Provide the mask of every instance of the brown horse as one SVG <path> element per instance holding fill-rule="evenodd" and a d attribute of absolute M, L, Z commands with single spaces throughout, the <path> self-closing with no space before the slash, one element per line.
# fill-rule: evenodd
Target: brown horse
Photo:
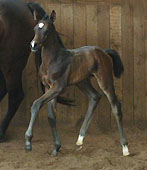
<path fill-rule="evenodd" d="M 8 92 L 8 111 L 5 116 L 0 125 L 0 141 L 4 141 L 5 134 L 11 120 L 15 114 L 21 102 L 24 97 L 24 94 L 22 86 L 22 73 L 27 62 L 30 52 L 30 43 L 34 35 L 33 29 L 39 20 L 45 15 L 45 11 L 43 9 L 39 4 L 35 3 L 25 3 L 20 0 L 0 0 L 0 102 Z M 65 100 L 62 101 L 62 98 L 59 98 L 59 102 L 67 104 L 69 103 Z M 36 53 L 36 58 L 40 57 L 39 53 Z M 35 14 L 36 21 L 34 19 L 33 14 Z"/>
<path fill-rule="evenodd" d="M 122 147 L 124 156 L 129 155 L 129 153 L 127 145 L 127 141 L 124 135 L 122 124 L 122 116 L 121 105 L 116 96 L 114 87 L 113 82 L 113 77 L 112 72 L 118 79 L 123 71 L 123 66 L 118 53 L 110 49 L 106 49 L 105 53 L 100 47 L 96 46 L 87 46 L 76 49 L 68 49 L 63 46 L 57 37 L 58 37 L 58 34 L 53 23 L 56 17 L 55 11 L 52 11 L 51 16 L 46 15 L 38 24 L 35 28 L 35 36 L 31 43 L 31 47 L 32 51 L 36 51 L 42 47 L 42 63 L 40 69 L 40 74 L 42 82 L 44 85 L 47 92 L 34 102 L 31 109 L 31 118 L 30 123 L 25 135 L 26 141 L 26 150 L 32 150 L 31 141 L 34 132 L 32 132 L 35 119 L 39 110 L 43 105 L 43 104 L 48 103 L 48 117 L 50 125 L 52 129 L 54 140 L 55 149 L 52 153 L 56 156 L 61 146 L 58 134 L 56 128 L 56 118 L 54 114 L 55 100 L 58 95 L 61 94 L 66 87 L 72 85 L 76 85 L 82 92 L 88 96 L 89 100 L 89 105 L 87 113 L 84 121 L 80 131 L 79 137 L 76 144 L 80 147 L 82 146 L 85 135 L 92 117 L 93 112 L 97 105 L 100 99 L 100 94 L 93 88 L 91 84 L 90 79 L 93 75 L 97 80 L 98 84 L 104 93 L 107 97 L 111 105 L 113 114 L 115 115 L 120 135 L 120 140 Z"/>

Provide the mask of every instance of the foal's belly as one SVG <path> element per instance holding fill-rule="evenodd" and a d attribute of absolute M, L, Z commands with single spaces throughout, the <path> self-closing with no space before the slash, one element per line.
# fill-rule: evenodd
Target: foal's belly
<path fill-rule="evenodd" d="M 90 74 L 87 69 L 83 67 L 82 69 L 81 67 L 76 70 L 72 71 L 71 71 L 69 75 L 68 82 L 70 85 L 75 84 L 83 80 L 90 75 Z"/>

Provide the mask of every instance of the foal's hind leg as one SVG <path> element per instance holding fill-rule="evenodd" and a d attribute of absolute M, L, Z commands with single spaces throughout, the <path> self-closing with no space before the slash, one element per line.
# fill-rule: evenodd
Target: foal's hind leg
<path fill-rule="evenodd" d="M 61 145 L 58 133 L 56 127 L 56 120 L 55 111 L 56 103 L 56 99 L 54 99 L 49 102 L 48 103 L 48 120 L 51 127 L 52 132 L 54 141 L 55 148 L 52 153 L 55 157 L 58 153 L 59 149 L 60 149 Z"/>
<path fill-rule="evenodd" d="M 92 86 L 89 80 L 85 80 L 81 82 L 77 85 L 82 92 L 88 96 L 89 100 L 89 104 L 88 108 L 84 121 L 80 130 L 80 132 L 76 145 L 78 145 L 81 149 L 82 143 L 83 145 L 83 140 L 84 138 L 89 125 L 92 118 L 92 115 L 101 97 L 101 96 Z"/>
<path fill-rule="evenodd" d="M 129 155 L 128 147 L 127 146 L 128 144 L 126 138 L 124 134 L 123 129 L 122 119 L 123 117 L 121 109 L 121 104 L 118 99 L 115 93 L 115 91 L 113 83 L 113 79 L 112 74 L 109 74 L 107 81 L 106 78 L 105 78 L 101 76 L 100 80 L 98 76 L 98 75 L 95 74 L 95 76 L 97 79 L 98 83 L 100 87 L 103 91 L 107 97 L 111 105 L 112 111 L 116 119 L 117 123 L 120 136 L 120 142 L 122 146 L 123 151 L 123 155 L 125 156 Z"/>

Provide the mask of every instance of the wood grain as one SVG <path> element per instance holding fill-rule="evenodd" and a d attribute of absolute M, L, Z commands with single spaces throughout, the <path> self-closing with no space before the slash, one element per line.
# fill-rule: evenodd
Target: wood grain
<path fill-rule="evenodd" d="M 116 92 L 120 99 L 123 107 L 124 117 L 124 122 L 125 126 L 135 125 L 140 128 L 146 127 L 147 115 L 147 104 L 146 106 L 147 98 L 147 0 L 102 0 L 75 0 L 77 1 L 69 0 L 37 0 L 45 9 L 49 13 L 54 9 L 57 14 L 57 18 L 55 22 L 55 25 L 58 32 L 63 34 L 61 37 L 66 47 L 70 48 L 83 46 L 84 45 L 98 45 L 103 48 L 107 47 L 111 47 L 119 51 L 125 68 L 125 71 L 120 80 L 115 80 Z M 20 107 L 12 123 L 12 126 L 21 124 L 28 121 L 30 118 L 30 108 L 33 101 L 41 95 L 41 92 L 38 77 L 36 73 L 33 54 L 31 55 L 26 68 L 24 72 L 23 83 L 25 94 L 25 98 Z M 87 98 L 75 87 L 70 87 L 65 94 L 68 97 L 76 100 L 77 107 L 73 108 L 60 105 L 57 105 L 57 117 L 59 121 L 69 122 L 71 125 L 76 126 L 84 117 L 87 107 Z M 103 96 L 98 108 L 96 109 L 93 122 L 90 124 L 95 124 L 102 130 L 108 129 L 112 126 L 116 126 L 116 122 L 110 112 L 110 106 L 105 96 Z M 47 110 L 45 106 L 39 113 L 38 121 L 42 127 L 47 121 Z M 0 117 L 2 118 L 7 110 L 7 95 L 0 106 Z M 92 79 L 92 82 L 95 88 L 100 91 L 96 81 Z M 33 3 L 35 0 L 31 0 Z"/>
<path fill-rule="evenodd" d="M 133 105 L 134 95 L 134 83 L 133 85 L 134 77 L 134 64 L 133 41 L 133 8 L 131 4 L 131 3 L 128 2 L 124 4 L 122 8 L 122 45 L 122 56 L 124 67 L 124 74 L 122 75 L 123 81 L 123 88 L 122 105 L 125 125 L 130 125 L 132 126 L 134 122 L 134 109 Z"/>
<path fill-rule="evenodd" d="M 144 53 L 145 55 L 144 45 L 145 41 L 144 36 L 144 13 L 143 3 L 142 3 L 135 1 L 134 4 L 133 23 L 134 21 L 134 115 L 135 123 L 139 128 L 143 127 L 146 123 L 146 115 L 145 110 L 146 104 L 144 98 L 145 100 L 145 60 Z"/>
<path fill-rule="evenodd" d="M 109 48 L 110 46 L 110 22 L 109 24 L 110 18 L 110 7 L 107 5 L 99 5 L 97 11 L 98 9 L 97 20 L 98 18 L 97 22 L 98 26 L 97 24 L 98 37 L 97 35 L 98 46 L 100 46 L 102 48 Z M 102 130 L 106 130 L 110 129 L 111 121 L 111 114 L 110 105 L 106 96 L 103 94 L 100 102 L 98 106 L 98 117 L 97 124 Z"/>

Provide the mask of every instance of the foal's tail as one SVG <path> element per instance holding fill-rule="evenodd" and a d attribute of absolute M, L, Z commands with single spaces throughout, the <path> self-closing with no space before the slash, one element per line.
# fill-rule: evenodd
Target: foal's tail
<path fill-rule="evenodd" d="M 120 78 L 121 75 L 124 71 L 124 67 L 122 62 L 120 56 L 117 51 L 113 50 L 114 49 L 105 48 L 104 51 L 110 56 L 111 56 L 113 63 L 114 73 L 115 77 Z"/>

